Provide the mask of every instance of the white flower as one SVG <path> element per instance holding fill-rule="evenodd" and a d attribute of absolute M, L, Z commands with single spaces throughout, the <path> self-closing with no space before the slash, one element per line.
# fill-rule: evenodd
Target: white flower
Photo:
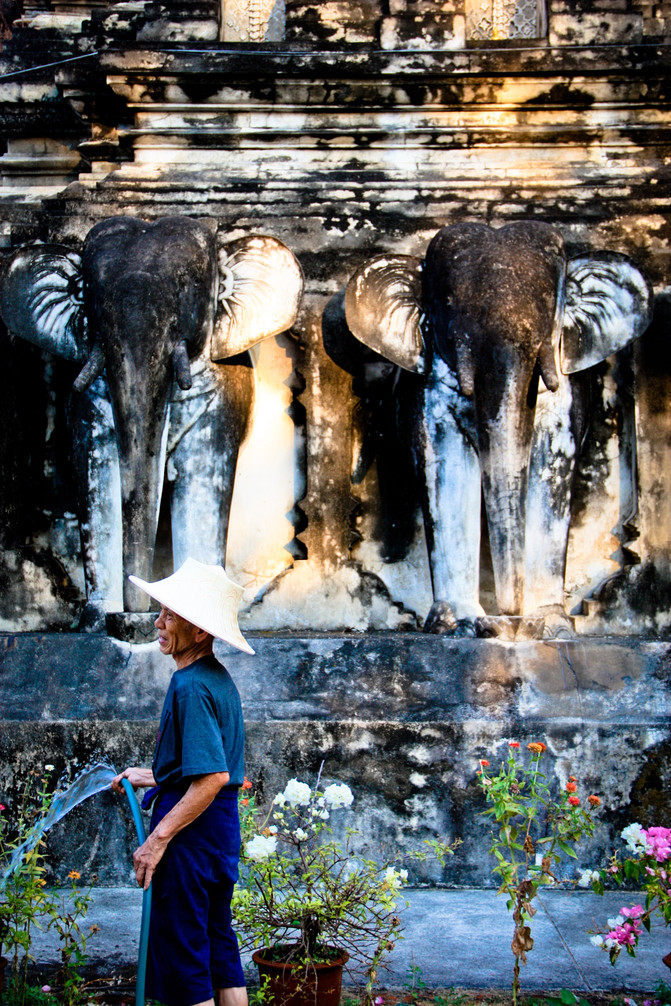
<path fill-rule="evenodd" d="M 633 823 L 622 830 L 621 835 L 622 839 L 626 842 L 627 846 L 631 852 L 635 854 L 645 852 L 647 848 L 647 843 L 644 835 L 642 826 L 638 823 Z"/>
<path fill-rule="evenodd" d="M 54 771 L 55 767 L 53 764 L 45 764 L 45 766 L 44 766 L 46 771 Z"/>
<path fill-rule="evenodd" d="M 269 858 L 276 851 L 277 843 L 277 839 L 273 836 L 269 837 L 258 835 L 255 838 L 247 842 L 245 846 L 245 851 L 248 858 L 255 861 L 261 861 Z"/>
<path fill-rule="evenodd" d="M 586 868 L 581 871 L 577 882 L 578 886 L 585 888 L 591 886 L 592 883 L 597 881 L 600 879 L 600 875 L 597 871 Z"/>
<path fill-rule="evenodd" d="M 278 830 L 277 826 L 271 824 L 268 828 L 268 832 L 272 835 L 276 835 L 278 831 Z"/>
<path fill-rule="evenodd" d="M 408 871 L 405 869 L 401 869 L 399 872 L 399 876 L 402 881 L 406 882 L 408 878 Z"/>
<path fill-rule="evenodd" d="M 607 922 L 610 929 L 613 929 L 624 924 L 625 920 L 623 916 L 617 915 L 616 917 L 608 919 Z"/>
<path fill-rule="evenodd" d="M 311 797 L 311 791 L 308 785 L 293 778 L 288 782 L 282 795 L 284 799 L 291 807 L 306 806 L 309 804 Z"/>
<path fill-rule="evenodd" d="M 328 809 L 324 808 L 316 812 L 316 816 L 320 819 L 325 821 L 329 819 L 330 815 Z"/>
<path fill-rule="evenodd" d="M 286 805 L 287 801 L 284 793 L 279 793 L 274 797 L 273 804 L 282 807 Z"/>
<path fill-rule="evenodd" d="M 397 891 L 401 885 L 400 874 L 395 871 L 393 867 L 388 867 L 385 872 L 384 877 L 384 883 L 390 890 Z"/>
<path fill-rule="evenodd" d="M 349 787 L 345 783 L 327 785 L 323 795 L 326 805 L 332 809 L 337 809 L 343 807 L 349 807 L 353 801 L 353 795 Z"/>
<path fill-rule="evenodd" d="M 604 943 L 604 938 L 600 935 L 595 935 L 590 937 L 590 942 L 592 945 L 601 947 Z"/>
<path fill-rule="evenodd" d="M 294 833 L 294 836 L 298 842 L 304 841 L 308 838 L 308 834 L 301 828 L 299 826 Z"/>
<path fill-rule="evenodd" d="M 615 948 L 619 948 L 620 945 L 617 939 L 611 938 L 606 938 L 604 941 L 604 947 L 608 950 Z"/>

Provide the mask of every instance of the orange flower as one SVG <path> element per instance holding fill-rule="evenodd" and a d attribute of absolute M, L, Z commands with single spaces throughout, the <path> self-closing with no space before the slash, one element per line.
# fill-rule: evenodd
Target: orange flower
<path fill-rule="evenodd" d="M 569 777 L 569 781 L 573 782 L 577 782 L 577 777 L 576 777 L 572 775 L 570 776 Z"/>
<path fill-rule="evenodd" d="M 530 751 L 535 754 L 539 754 L 543 753 L 546 749 L 546 745 L 542 742 L 532 742 L 527 745 L 527 747 Z"/>
<path fill-rule="evenodd" d="M 247 806 L 249 803 L 249 799 L 247 798 L 245 798 L 240 801 L 240 802 L 243 806 Z"/>
<path fill-rule="evenodd" d="M 241 788 L 244 790 L 250 789 L 252 788 L 252 784 L 245 775 L 244 781 Z"/>
<path fill-rule="evenodd" d="M 480 765 L 484 767 L 488 767 L 490 764 L 490 762 L 489 761 L 485 759 L 481 759 L 480 761 Z"/>
<path fill-rule="evenodd" d="M 573 795 L 568 798 L 568 803 L 572 806 L 576 806 L 576 807 L 580 805 L 580 799 L 576 796 Z"/>
<path fill-rule="evenodd" d="M 602 802 L 600 797 L 593 794 L 588 797 L 588 801 L 591 805 L 595 807 L 600 806 Z"/>
<path fill-rule="evenodd" d="M 81 874 L 77 871 L 75 870 L 71 870 L 68 874 L 68 878 L 73 880 L 77 880 L 81 878 Z"/>
<path fill-rule="evenodd" d="M 571 793 L 572 793 L 576 792 L 577 788 L 576 782 L 572 781 L 568 781 L 566 785 L 566 790 Z"/>
<path fill-rule="evenodd" d="M 514 748 L 518 748 L 520 747 L 520 743 L 516 741 L 513 741 L 509 742 L 509 747 Z"/>

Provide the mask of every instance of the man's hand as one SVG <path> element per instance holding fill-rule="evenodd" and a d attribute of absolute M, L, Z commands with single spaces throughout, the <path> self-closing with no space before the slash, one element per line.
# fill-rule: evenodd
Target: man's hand
<path fill-rule="evenodd" d="M 152 770 L 138 767 L 129 767 L 115 777 L 112 781 L 110 785 L 113 790 L 119 793 L 123 793 L 124 789 L 121 780 L 124 778 L 128 779 L 134 790 L 141 788 L 151 787 L 156 785 Z"/>
<path fill-rule="evenodd" d="M 163 855 L 168 844 L 168 840 L 162 838 L 153 831 L 141 846 L 133 853 L 133 863 L 137 882 L 144 890 L 148 889 L 155 870 Z"/>

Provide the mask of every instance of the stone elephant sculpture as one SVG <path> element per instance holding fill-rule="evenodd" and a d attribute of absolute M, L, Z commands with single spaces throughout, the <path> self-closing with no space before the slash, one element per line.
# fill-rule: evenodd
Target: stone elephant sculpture
<path fill-rule="evenodd" d="M 484 614 L 479 599 L 480 501 L 484 497 L 499 615 L 525 615 L 525 580 L 529 579 L 535 614 L 546 616 L 552 630 L 568 624 L 563 607 L 564 572 L 569 530 L 571 485 L 575 467 L 581 407 L 577 375 L 624 347 L 647 328 L 652 314 L 652 289 L 644 274 L 623 254 L 601 252 L 568 258 L 560 231 L 545 223 L 520 221 L 496 230 L 474 222 L 443 227 L 429 243 L 425 260 L 402 255 L 381 255 L 366 262 L 349 280 L 345 298 L 346 324 L 357 339 L 401 368 L 418 375 L 396 415 L 409 442 L 421 489 L 434 599 L 425 630 L 473 632 L 476 619 Z M 539 374 L 548 390 L 538 395 Z"/>
<path fill-rule="evenodd" d="M 269 236 L 250 236 L 227 242 L 210 221 L 168 216 L 152 223 L 121 215 L 101 221 L 89 231 L 80 256 L 60 248 L 77 275 L 67 289 L 62 284 L 41 299 L 33 296 L 35 277 L 19 249 L 9 267 L 1 295 L 3 315 L 11 315 L 10 328 L 28 339 L 37 325 L 60 342 L 72 342 L 72 333 L 79 332 L 77 356 L 87 359 L 73 387 L 85 395 L 104 371 L 110 396 L 119 462 L 123 571 L 151 580 L 160 503 L 167 460 L 172 486 L 170 499 L 174 563 L 178 567 L 188 555 L 205 563 L 223 563 L 237 456 L 249 424 L 254 392 L 254 373 L 248 350 L 260 341 L 292 327 L 302 297 L 303 279 L 298 261 L 283 243 Z M 125 611 L 146 612 L 149 601 L 124 575 L 123 598 Z M 59 248 L 43 248 L 46 269 L 52 267 Z M 31 264 L 39 260 L 41 247 L 36 245 L 29 253 Z M 106 493 L 106 504 L 112 513 L 116 502 Z M 81 275 L 84 297 L 76 296 Z"/>
<path fill-rule="evenodd" d="M 95 630 L 104 627 L 104 613 L 122 608 L 122 577 L 121 562 L 122 540 L 118 454 L 110 399 L 104 379 L 99 376 L 82 394 L 72 393 L 67 404 L 70 439 L 70 460 L 73 468 L 86 590 L 86 604 L 80 619 L 80 629 Z M 80 255 L 63 245 L 38 244 L 21 248 L 4 260 L 0 269 L 0 313 L 10 332 L 67 361 L 83 363 L 88 353 L 88 338 L 83 307 L 83 280 Z"/>

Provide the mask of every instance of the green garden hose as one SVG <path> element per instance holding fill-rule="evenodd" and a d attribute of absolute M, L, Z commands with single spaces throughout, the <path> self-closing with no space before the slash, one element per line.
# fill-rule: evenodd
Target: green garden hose
<path fill-rule="evenodd" d="M 143 892 L 142 909 L 138 955 L 136 994 L 135 1000 L 136 1006 L 145 1006 L 145 988 L 146 968 L 151 908 L 151 885 Z M 146 840 L 146 834 L 139 804 L 132 786 L 126 777 L 121 780 L 128 799 L 137 834 L 138 841 L 141 845 Z"/>

